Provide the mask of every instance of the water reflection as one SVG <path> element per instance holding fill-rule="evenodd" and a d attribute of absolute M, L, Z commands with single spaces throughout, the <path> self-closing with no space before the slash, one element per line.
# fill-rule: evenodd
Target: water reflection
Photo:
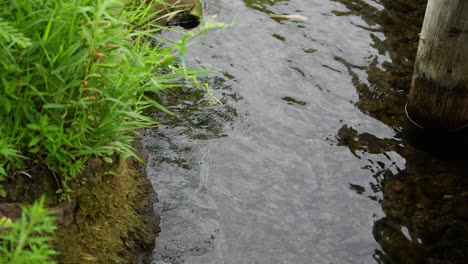
<path fill-rule="evenodd" d="M 380 8 L 369 4 L 369 1 L 359 0 L 354 1 L 344 0 L 332 0 L 343 4 L 351 11 L 342 13 L 339 15 L 357 15 L 361 17 L 370 25 L 376 26 L 367 28 L 371 33 L 371 37 L 374 41 L 373 47 L 383 54 L 388 54 L 390 61 L 381 63 L 375 58 L 367 69 L 368 83 L 362 82 L 357 76 L 353 69 L 348 68 L 353 77 L 353 82 L 358 92 L 360 99 L 356 104 L 360 110 L 384 122 L 397 130 L 401 128 L 404 115 L 404 105 L 409 91 L 418 42 L 418 34 L 421 28 L 427 0 L 408 0 L 403 1 L 387 0 L 379 1 L 384 8 Z M 382 32 L 386 37 L 382 39 L 371 32 Z"/>
<path fill-rule="evenodd" d="M 382 184 L 382 190 L 384 197 L 382 204 L 386 216 L 375 223 L 373 233 L 377 241 L 381 244 L 386 256 L 394 263 L 453 263 L 462 263 L 466 260 L 467 214 L 466 202 L 467 197 L 466 190 L 468 182 L 464 179 L 468 172 L 466 165 L 451 161 L 434 159 L 431 155 L 420 153 L 408 154 L 406 158 L 406 170 L 397 177 L 386 177 Z"/>
<path fill-rule="evenodd" d="M 348 146 L 350 151 L 361 158 L 368 158 L 369 164 L 365 169 L 372 169 L 379 186 L 373 190 L 384 194 L 380 202 L 386 216 L 376 221 L 373 228 L 373 234 L 377 242 L 382 246 L 382 250 L 376 250 L 374 257 L 378 263 L 462 263 L 467 259 L 468 215 L 468 181 L 466 177 L 468 170 L 466 162 L 436 156 L 416 150 L 399 139 L 381 139 L 367 133 L 360 134 L 354 129 L 344 125 L 338 132 L 339 144 Z M 336 15 L 360 15 L 371 25 L 378 24 L 383 27 L 371 30 L 384 32 L 386 38 L 382 40 L 374 36 L 374 47 L 382 53 L 387 53 L 392 61 L 380 65 L 376 59 L 367 68 L 368 83 L 362 82 L 354 71 L 355 67 L 341 58 L 335 58 L 345 65 L 353 78 L 353 82 L 359 94 L 359 100 L 356 104 L 360 110 L 387 124 L 399 132 L 404 118 L 404 106 L 409 88 L 418 41 L 417 37 L 421 24 L 425 8 L 425 1 L 379 1 L 385 9 L 379 9 L 362 1 L 334 0 L 343 3 L 350 11 L 346 12 L 335 12 Z M 373 165 L 379 161 L 369 157 L 373 154 L 387 154 L 395 151 L 406 161 L 404 169 L 393 171 L 381 164 L 379 170 Z M 351 184 L 350 188 L 354 189 L 358 194 L 365 194 L 365 188 Z"/>
<path fill-rule="evenodd" d="M 374 223 L 373 234 L 376 240 L 382 247 L 382 251 L 377 250 L 375 256 L 379 263 L 461 263 L 466 257 L 466 238 L 468 234 L 466 229 L 468 210 L 467 204 L 468 192 L 466 192 L 468 184 L 466 177 L 468 170 L 465 162 L 435 158 L 432 154 L 421 152 L 403 144 L 399 139 L 381 139 L 367 133 L 360 134 L 352 128 L 344 126 L 338 131 L 339 144 L 347 146 L 351 152 L 359 157 L 368 159 L 370 165 L 363 167 L 373 173 L 377 184 L 372 186 L 373 193 L 382 193 L 383 197 L 379 199 L 386 216 Z M 405 158 L 405 168 L 399 168 L 385 165 L 381 159 L 373 158 L 371 154 L 384 154 L 391 160 L 390 153 L 396 153 Z M 355 190 L 358 194 L 366 195 L 374 201 L 375 197 L 369 194 L 364 187 L 350 184 L 350 188 Z"/>

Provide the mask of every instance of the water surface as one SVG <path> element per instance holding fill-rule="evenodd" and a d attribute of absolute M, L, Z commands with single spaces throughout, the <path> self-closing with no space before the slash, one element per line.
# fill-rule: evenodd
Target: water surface
<path fill-rule="evenodd" d="M 163 124 L 145 133 L 143 143 L 149 154 L 147 171 L 159 197 L 156 206 L 161 216 L 161 230 L 154 256 L 154 264 L 282 263 L 289 264 L 335 263 L 462 263 L 466 253 L 467 214 L 466 169 L 465 163 L 438 158 L 410 147 L 401 138 L 403 114 L 417 45 L 417 36 L 424 12 L 425 1 L 329 0 L 205 0 L 205 13 L 225 22 L 236 21 L 234 27 L 218 32 L 212 32 L 191 46 L 188 64 L 192 66 L 220 70 L 220 74 L 199 81 L 209 83 L 221 104 L 211 105 L 210 99 L 201 92 L 178 91 L 164 99 L 180 117 L 164 120 Z M 295 15 L 296 20 L 278 19 L 277 14 Z"/>

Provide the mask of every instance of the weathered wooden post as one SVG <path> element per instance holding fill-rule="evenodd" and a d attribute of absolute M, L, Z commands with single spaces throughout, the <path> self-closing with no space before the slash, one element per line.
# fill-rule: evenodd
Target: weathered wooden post
<path fill-rule="evenodd" d="M 407 115 L 414 132 L 422 133 L 424 137 L 430 137 L 434 134 L 440 137 L 449 137 L 467 132 L 465 127 L 468 123 L 468 0 L 429 0 L 427 6 L 424 22 L 420 35 L 420 39 L 407 108 Z"/>

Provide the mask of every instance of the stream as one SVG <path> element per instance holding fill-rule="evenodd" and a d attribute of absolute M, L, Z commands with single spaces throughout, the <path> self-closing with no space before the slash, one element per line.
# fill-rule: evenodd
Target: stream
<path fill-rule="evenodd" d="M 204 0 L 205 20 L 216 15 L 216 20 L 235 24 L 230 28 L 209 32 L 190 46 L 186 61 L 190 67 L 213 69 L 220 73 L 198 79 L 200 83 L 208 83 L 214 95 L 222 103 L 212 104 L 205 92 L 184 89 L 165 95 L 164 102 L 178 117 L 156 116 L 162 124 L 144 132 L 142 143 L 148 155 L 147 172 L 159 198 L 155 206 L 161 217 L 161 229 L 154 254 L 153 264 L 245 264 L 444 263 L 464 263 L 468 258 L 468 187 L 466 162 L 438 156 L 412 148 L 402 138 L 404 107 L 409 87 L 425 6 L 425 0 Z M 168 38 L 177 38 L 177 33 L 167 33 Z M 276 15 L 294 15 L 288 19 Z"/>

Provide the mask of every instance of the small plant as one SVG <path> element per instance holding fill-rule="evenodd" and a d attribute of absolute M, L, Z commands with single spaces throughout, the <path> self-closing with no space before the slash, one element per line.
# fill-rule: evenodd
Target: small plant
<path fill-rule="evenodd" d="M 6 217 L 0 218 L 0 264 L 12 263 L 19 264 L 44 264 L 55 263 L 51 258 L 57 254 L 50 245 L 53 238 L 53 233 L 56 228 L 54 224 L 54 218 L 51 213 L 44 206 L 45 198 L 43 197 L 29 207 L 22 207 L 22 213 L 21 218 L 16 221 L 12 221 Z"/>

